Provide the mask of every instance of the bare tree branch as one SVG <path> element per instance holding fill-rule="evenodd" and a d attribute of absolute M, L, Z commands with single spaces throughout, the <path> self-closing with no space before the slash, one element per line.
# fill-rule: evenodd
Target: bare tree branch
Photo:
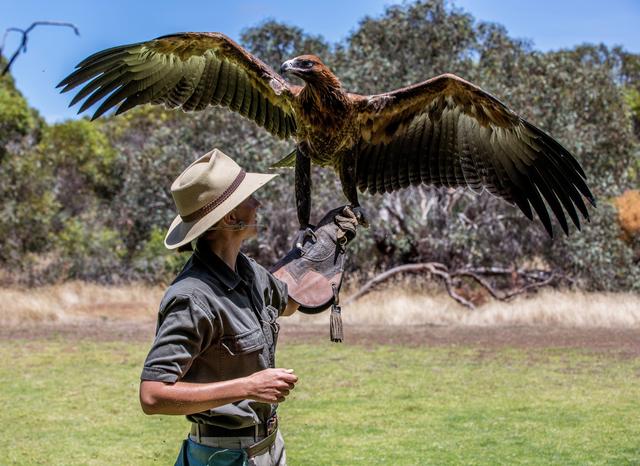
<path fill-rule="evenodd" d="M 405 221 L 405 216 L 399 213 L 394 207 L 390 205 L 390 203 L 385 202 L 382 208 L 386 209 L 390 216 L 395 219 L 400 229 L 403 233 L 411 238 L 412 234 Z"/>
<path fill-rule="evenodd" d="M 346 300 L 345 304 L 352 302 L 371 291 L 375 286 L 393 276 L 402 273 L 413 273 L 426 271 L 443 279 L 448 292 L 451 297 L 466 307 L 473 308 L 473 304 L 456 293 L 453 289 L 450 275 L 447 271 L 447 267 L 440 263 L 430 262 L 431 263 L 407 264 L 395 267 L 378 275 L 370 280 L 353 295 Z"/>
<path fill-rule="evenodd" d="M 501 300 L 509 300 L 516 296 L 524 293 L 531 289 L 537 288 L 549 285 L 553 281 L 557 279 L 556 275 L 552 273 L 547 279 L 538 282 L 534 282 L 524 286 L 522 288 L 511 291 L 506 293 Z"/>
<path fill-rule="evenodd" d="M 435 262 L 428 263 L 408 264 L 395 267 L 380 274 L 367 282 L 355 293 L 346 299 L 345 304 L 355 301 L 371 291 L 376 286 L 395 275 L 407 273 L 427 272 L 442 279 L 449 295 L 455 300 L 467 308 L 475 309 L 475 305 L 464 297 L 457 293 L 453 285 L 453 278 L 470 278 L 481 286 L 495 299 L 501 301 L 509 301 L 515 297 L 533 289 L 549 285 L 560 277 L 553 272 L 541 270 L 521 270 L 493 267 L 489 268 L 461 269 L 452 272 L 443 264 Z M 499 292 L 483 275 L 495 276 L 496 275 L 509 276 L 513 275 L 527 281 L 533 280 L 532 282 L 514 289 Z"/>
<path fill-rule="evenodd" d="M 35 21 L 26 29 L 22 29 L 11 27 L 6 29 L 3 38 L 2 42 L 0 45 L 0 56 L 2 55 L 7 37 L 10 32 L 18 32 L 22 34 L 21 42 L 9 60 L 1 75 L 4 76 L 8 71 L 20 53 L 25 53 L 27 50 L 28 34 L 37 26 L 44 25 L 59 26 L 63 26 L 72 28 L 77 36 L 80 35 L 79 30 L 73 23 L 54 21 Z"/>

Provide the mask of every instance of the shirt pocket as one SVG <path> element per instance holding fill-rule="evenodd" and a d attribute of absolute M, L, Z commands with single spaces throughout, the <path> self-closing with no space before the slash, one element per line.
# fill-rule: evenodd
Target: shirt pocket
<path fill-rule="evenodd" d="M 231 356 L 236 356 L 262 350 L 266 343 L 262 330 L 260 328 L 256 328 L 241 334 L 226 336 L 221 339 L 221 344 Z"/>

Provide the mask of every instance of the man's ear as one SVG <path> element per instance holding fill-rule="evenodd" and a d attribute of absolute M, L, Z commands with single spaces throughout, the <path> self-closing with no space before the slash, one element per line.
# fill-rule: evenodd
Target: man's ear
<path fill-rule="evenodd" d="M 226 225 L 236 225 L 238 222 L 236 214 L 234 209 L 225 215 L 222 220 Z"/>

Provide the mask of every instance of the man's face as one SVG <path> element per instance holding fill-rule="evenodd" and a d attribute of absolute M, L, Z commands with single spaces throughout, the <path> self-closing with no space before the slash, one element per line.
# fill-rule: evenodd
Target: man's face
<path fill-rule="evenodd" d="M 251 195 L 236 207 L 234 210 L 237 222 L 243 222 L 247 227 L 240 231 L 244 233 L 244 239 L 257 236 L 256 215 L 257 210 L 261 205 L 254 195 Z"/>

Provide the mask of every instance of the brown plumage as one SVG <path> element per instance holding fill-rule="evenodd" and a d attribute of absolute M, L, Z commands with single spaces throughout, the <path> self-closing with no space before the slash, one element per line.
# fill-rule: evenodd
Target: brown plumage
<path fill-rule="evenodd" d="M 565 212 L 580 229 L 579 211 L 588 221 L 589 215 L 583 196 L 595 207 L 595 200 L 585 182 L 586 176 L 576 159 L 559 143 L 543 131 L 514 113 L 493 96 L 474 85 L 452 74 L 445 74 L 414 85 L 383 94 L 364 96 L 344 91 L 337 77 L 314 55 L 305 55 L 283 62 L 281 69 L 304 79 L 305 86 L 292 85 L 236 43 L 220 33 L 186 33 L 167 36 L 146 42 L 112 48 L 92 55 L 80 63 L 75 71 L 60 83 L 64 92 L 88 81 L 73 99 L 71 105 L 85 98 L 80 113 L 104 98 L 93 119 L 118 104 L 117 114 L 144 103 L 162 104 L 187 111 L 198 111 L 214 105 L 224 106 L 252 120 L 277 137 L 296 140 L 296 150 L 275 166 L 291 166 L 295 161 L 297 210 L 301 228 L 308 225 L 310 210 L 310 163 L 332 167 L 340 177 L 345 195 L 354 206 L 358 206 L 358 192 L 385 193 L 420 184 L 451 187 L 468 187 L 477 192 L 485 189 L 519 207 L 531 220 L 534 210 L 552 237 L 552 227 L 545 200 L 563 229 L 568 234 Z"/>

